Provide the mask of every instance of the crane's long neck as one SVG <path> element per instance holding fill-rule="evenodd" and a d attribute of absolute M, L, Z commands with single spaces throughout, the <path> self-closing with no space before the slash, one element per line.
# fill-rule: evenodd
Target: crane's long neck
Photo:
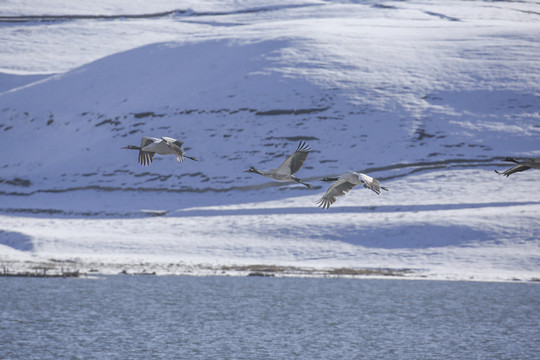
<path fill-rule="evenodd" d="M 507 157 L 503 160 L 505 161 L 514 162 L 512 163 L 520 164 L 520 162 L 515 159 L 511 157 Z"/>
<path fill-rule="evenodd" d="M 128 145 L 128 146 L 121 148 L 124 149 L 137 150 L 141 150 L 141 147 L 133 145 Z"/>
<path fill-rule="evenodd" d="M 267 177 L 272 177 L 272 172 L 270 171 L 264 171 L 259 170 L 252 166 L 247 170 L 244 172 L 254 173 Z"/>
<path fill-rule="evenodd" d="M 338 177 L 326 177 L 322 179 L 321 180 L 321 181 L 332 182 L 334 182 L 338 180 Z"/>

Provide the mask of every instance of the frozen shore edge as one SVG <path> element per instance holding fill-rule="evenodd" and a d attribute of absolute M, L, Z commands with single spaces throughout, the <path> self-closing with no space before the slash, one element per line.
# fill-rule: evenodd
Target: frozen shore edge
<path fill-rule="evenodd" d="M 19 261 L 0 261 L 0 277 L 68 278 L 91 278 L 97 276 L 114 276 L 118 275 L 141 276 L 158 276 L 229 277 L 259 277 L 294 278 L 337 278 L 360 279 L 385 279 L 408 280 L 496 282 L 540 283 L 540 278 L 533 277 L 527 278 L 510 277 L 506 278 L 499 276 L 492 277 L 451 274 L 443 274 L 429 273 L 420 269 L 331 267 L 323 268 L 264 264 L 232 265 L 191 264 L 173 263 L 165 264 L 147 263 L 143 264 L 123 263 L 104 263 L 80 262 L 73 260 L 51 260 Z"/>

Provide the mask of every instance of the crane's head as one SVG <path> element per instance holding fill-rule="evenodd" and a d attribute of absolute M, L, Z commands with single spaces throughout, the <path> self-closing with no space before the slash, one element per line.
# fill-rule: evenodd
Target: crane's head
<path fill-rule="evenodd" d="M 138 150 L 140 150 L 140 147 L 132 145 L 129 145 L 125 147 L 122 147 L 122 149 Z"/>
<path fill-rule="evenodd" d="M 245 172 L 249 172 L 256 173 L 260 174 L 260 171 L 255 168 L 256 167 L 250 166 L 250 168 L 249 169 L 244 171 Z"/>

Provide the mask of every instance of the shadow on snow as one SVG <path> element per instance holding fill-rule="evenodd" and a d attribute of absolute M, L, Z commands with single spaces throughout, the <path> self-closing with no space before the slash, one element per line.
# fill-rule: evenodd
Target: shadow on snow
<path fill-rule="evenodd" d="M 475 203 L 453 204 L 427 204 L 413 205 L 351 206 L 341 206 L 334 204 L 333 207 L 324 210 L 315 206 L 311 207 L 262 208 L 252 209 L 227 209 L 223 210 L 215 209 L 195 209 L 177 210 L 170 215 L 181 217 L 204 216 L 244 216 L 267 215 L 310 214 L 363 213 L 384 213 L 407 212 L 418 212 L 444 210 L 454 210 L 475 209 L 495 207 L 523 206 L 530 205 L 540 205 L 540 202 L 494 202 L 490 203 Z"/>
<path fill-rule="evenodd" d="M 34 247 L 33 243 L 30 237 L 21 233 L 8 231 L 0 230 L 0 245 L 8 246 L 16 250 L 23 251 L 33 251 Z"/>

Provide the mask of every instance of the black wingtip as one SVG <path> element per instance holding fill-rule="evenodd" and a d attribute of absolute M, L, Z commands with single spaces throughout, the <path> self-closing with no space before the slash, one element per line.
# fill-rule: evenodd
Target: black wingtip
<path fill-rule="evenodd" d="M 307 152 L 311 151 L 311 148 L 306 143 L 306 142 L 301 140 L 296 150 L 298 152 Z"/>

